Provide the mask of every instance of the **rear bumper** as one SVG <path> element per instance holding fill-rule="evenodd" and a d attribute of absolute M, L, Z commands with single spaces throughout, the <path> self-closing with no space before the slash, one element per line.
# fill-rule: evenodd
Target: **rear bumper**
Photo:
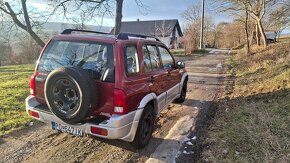
<path fill-rule="evenodd" d="M 136 133 L 139 121 L 140 118 L 143 111 L 143 109 L 139 109 L 137 110 L 121 116 L 113 115 L 111 118 L 100 123 L 87 123 L 78 125 L 74 125 L 68 124 L 64 122 L 56 116 L 49 111 L 45 111 L 45 110 L 39 108 L 40 105 L 34 96 L 30 96 L 26 98 L 26 108 L 27 114 L 29 110 L 36 112 L 39 114 L 39 118 L 33 117 L 32 115 L 31 117 L 40 121 L 51 124 L 51 122 L 54 122 L 62 124 L 83 130 L 85 134 L 87 134 L 99 137 L 110 139 L 119 139 L 131 142 L 133 141 Z M 92 126 L 95 127 L 99 128 L 106 129 L 108 132 L 107 136 L 93 134 L 90 129 Z"/>

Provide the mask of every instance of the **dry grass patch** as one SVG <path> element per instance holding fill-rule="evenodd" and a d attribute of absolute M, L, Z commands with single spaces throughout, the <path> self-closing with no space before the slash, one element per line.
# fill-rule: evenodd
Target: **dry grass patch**
<path fill-rule="evenodd" d="M 290 42 L 284 42 L 271 45 L 266 49 L 255 49 L 255 54 L 248 56 L 242 53 L 232 57 L 228 62 L 232 69 L 231 71 L 236 77 L 233 93 L 220 99 L 220 103 L 213 124 L 209 127 L 208 136 L 204 138 L 202 143 L 208 145 L 208 148 L 203 149 L 202 158 L 203 161 L 218 162 L 290 162 L 290 70 Z"/>

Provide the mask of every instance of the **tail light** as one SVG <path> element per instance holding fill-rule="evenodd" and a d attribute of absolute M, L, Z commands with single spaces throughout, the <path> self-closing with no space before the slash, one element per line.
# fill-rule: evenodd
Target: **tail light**
<path fill-rule="evenodd" d="M 91 129 L 91 133 L 99 135 L 107 136 L 108 135 L 108 131 L 105 129 L 100 128 L 92 126 L 91 125 L 90 131 Z"/>
<path fill-rule="evenodd" d="M 28 110 L 28 114 L 33 117 L 38 118 L 40 118 L 39 114 L 37 112 L 30 110 Z"/>
<path fill-rule="evenodd" d="M 34 73 L 31 77 L 30 82 L 30 94 L 34 96 L 35 96 L 35 79 L 36 75 Z"/>
<path fill-rule="evenodd" d="M 124 114 L 128 113 L 127 100 L 127 98 L 125 92 L 123 90 L 115 89 L 114 92 L 114 113 L 117 114 Z"/>

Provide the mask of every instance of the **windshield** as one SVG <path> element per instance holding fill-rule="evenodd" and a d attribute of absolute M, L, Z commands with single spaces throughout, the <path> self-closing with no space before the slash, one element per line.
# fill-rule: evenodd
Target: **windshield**
<path fill-rule="evenodd" d="M 68 66 L 78 66 L 88 71 L 92 74 L 94 78 L 101 79 L 102 75 L 108 71 L 113 71 L 114 67 L 113 46 L 110 44 L 106 44 L 93 42 L 73 41 L 62 41 L 56 40 L 51 42 L 45 50 L 39 62 L 38 71 L 45 72 L 49 72 L 61 67 Z"/>

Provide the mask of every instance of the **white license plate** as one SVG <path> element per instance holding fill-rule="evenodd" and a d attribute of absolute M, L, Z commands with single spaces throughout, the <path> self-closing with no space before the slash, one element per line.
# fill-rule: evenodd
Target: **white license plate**
<path fill-rule="evenodd" d="M 82 137 L 84 134 L 83 130 L 73 127 L 61 124 L 54 122 L 52 122 L 52 129 L 67 133 L 68 133 L 78 136 Z"/>

